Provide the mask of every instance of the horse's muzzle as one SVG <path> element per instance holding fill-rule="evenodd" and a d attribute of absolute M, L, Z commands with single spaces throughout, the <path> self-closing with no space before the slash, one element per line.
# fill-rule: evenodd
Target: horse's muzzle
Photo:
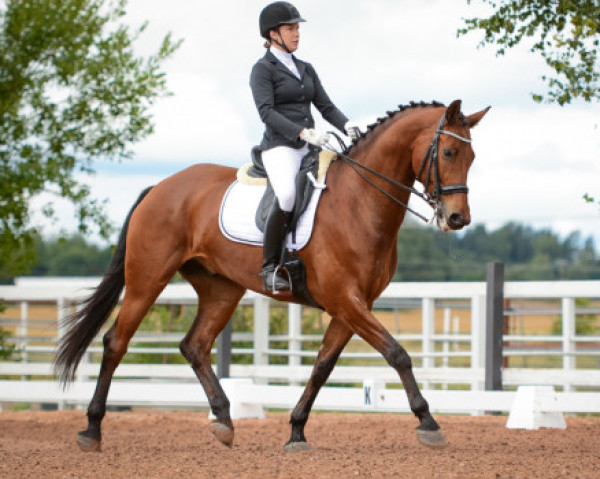
<path fill-rule="evenodd" d="M 459 230 L 471 223 L 471 219 L 468 206 L 464 209 L 456 206 L 453 208 L 449 205 L 441 204 L 437 214 L 437 225 L 439 229 L 445 232 L 452 230 Z"/>
<path fill-rule="evenodd" d="M 464 214 L 460 213 L 453 213 L 447 218 L 447 223 L 450 229 L 454 230 L 458 230 L 466 226 L 470 223 L 470 218 L 466 218 Z"/>

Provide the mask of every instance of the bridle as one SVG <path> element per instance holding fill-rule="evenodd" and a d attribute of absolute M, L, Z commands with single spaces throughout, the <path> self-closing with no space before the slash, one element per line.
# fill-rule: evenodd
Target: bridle
<path fill-rule="evenodd" d="M 324 144 L 325 148 L 334 152 L 343 160 L 360 176 L 368 183 L 387 197 L 407 210 L 425 222 L 430 223 L 438 216 L 441 208 L 441 195 L 463 193 L 467 194 L 469 190 L 467 185 L 463 184 L 441 185 L 439 173 L 439 138 L 441 134 L 446 134 L 466 143 L 471 143 L 470 139 L 465 138 L 454 133 L 443 129 L 446 119 L 445 112 L 441 118 L 434 136 L 420 167 L 416 177 L 418 180 L 426 169 L 426 179 L 423 185 L 425 189 L 421 192 L 413 187 L 402 184 L 378 172 L 347 156 L 348 149 L 341 138 L 334 132 L 330 132 L 337 140 L 344 152 L 339 152 L 329 143 Z M 429 221 L 426 217 L 414 210 L 397 198 L 380 187 L 367 177 L 359 168 L 364 170 L 393 185 L 417 196 L 430 205 L 435 212 Z M 432 194 L 428 192 L 433 168 L 434 186 Z"/>
<path fill-rule="evenodd" d="M 446 119 L 444 114 L 440 120 L 438 127 L 417 175 L 418 180 L 425 169 L 427 169 L 426 180 L 424 184 L 425 193 L 428 190 L 431 178 L 431 172 L 432 166 L 434 171 L 434 179 L 435 183 L 433 193 L 430 199 L 440 201 L 441 195 L 446 194 L 464 193 L 467 194 L 469 190 L 467 185 L 460 184 L 448 185 L 442 186 L 439 177 L 439 136 L 442 134 L 452 136 L 466 143 L 471 143 L 471 140 L 467 139 L 447 130 L 442 130 Z"/>

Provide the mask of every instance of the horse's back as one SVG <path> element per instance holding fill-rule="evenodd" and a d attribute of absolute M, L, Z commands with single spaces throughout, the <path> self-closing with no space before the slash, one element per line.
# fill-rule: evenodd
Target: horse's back
<path fill-rule="evenodd" d="M 165 192 L 172 193 L 176 191 L 184 192 L 188 194 L 192 194 L 197 191 L 207 188 L 222 186 L 223 182 L 229 184 L 235 179 L 236 169 L 215 164 L 203 163 L 193 165 L 166 178 L 156 185 L 155 189 L 165 190 Z"/>
<path fill-rule="evenodd" d="M 194 202 L 196 198 L 209 196 L 213 197 L 222 191 L 224 193 L 226 189 L 235 179 L 236 169 L 213 164 L 196 164 L 178 172 L 166 178 L 154 186 L 142 204 L 147 208 L 151 203 L 153 208 L 160 210 L 164 208 L 177 208 L 180 212 L 185 203 Z"/>

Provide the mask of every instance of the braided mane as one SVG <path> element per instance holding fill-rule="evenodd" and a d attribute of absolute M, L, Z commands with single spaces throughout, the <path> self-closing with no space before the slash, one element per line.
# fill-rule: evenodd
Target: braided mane
<path fill-rule="evenodd" d="M 411 102 L 407 105 L 398 104 L 398 109 L 394 111 L 387 111 L 385 117 L 380 117 L 374 123 L 367 125 L 367 131 L 361 134 L 360 138 L 354 140 L 345 153 L 349 153 L 356 146 L 362 144 L 365 139 L 371 136 L 370 133 L 372 132 L 380 126 L 388 123 L 396 115 L 415 108 L 436 107 L 445 107 L 444 104 L 434 100 L 430 103 L 422 102 Z"/>

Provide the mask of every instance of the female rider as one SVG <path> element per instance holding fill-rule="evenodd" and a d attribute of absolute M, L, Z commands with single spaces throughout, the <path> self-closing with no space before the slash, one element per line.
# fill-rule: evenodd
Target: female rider
<path fill-rule="evenodd" d="M 267 53 L 254 65 L 251 73 L 250 84 L 255 103 L 261 119 L 265 124 L 265 132 L 260 146 L 263 164 L 276 196 L 265 223 L 264 238 L 263 266 L 262 273 L 264 290 L 271 291 L 289 290 L 290 286 L 287 280 L 276 273 L 287 232 L 288 221 L 295 202 L 295 177 L 300 168 L 301 160 L 309 152 L 308 143 L 320 147 L 328 140 L 330 135 L 314 131 L 314 120 L 311 113 L 311 102 L 315 105 L 325 120 L 354 139 L 360 134 L 358 129 L 331 101 L 322 86 L 318 76 L 311 64 L 297 59 L 293 54 L 297 49 L 299 41 L 299 23 L 305 21 L 295 7 L 287 2 L 279 1 L 267 5 L 262 11 L 259 18 L 260 35 L 266 40 Z"/>

